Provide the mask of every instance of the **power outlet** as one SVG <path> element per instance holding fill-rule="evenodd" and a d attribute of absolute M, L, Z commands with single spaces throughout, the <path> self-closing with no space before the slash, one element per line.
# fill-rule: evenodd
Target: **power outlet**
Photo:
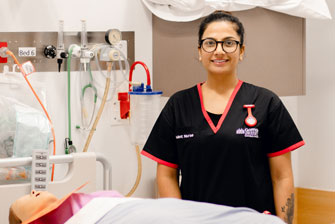
<path fill-rule="evenodd" d="M 128 125 L 129 123 L 129 118 L 127 119 L 121 119 L 120 114 L 120 103 L 117 99 L 113 99 L 112 103 L 110 104 L 112 105 L 110 109 L 110 113 L 109 113 L 111 117 L 110 120 L 111 126 Z"/>
<path fill-rule="evenodd" d="M 112 126 L 125 125 L 129 125 L 129 118 L 127 119 L 121 119 L 120 110 L 120 102 L 118 99 L 118 93 L 128 91 L 129 85 L 127 81 L 124 81 L 124 79 L 123 74 L 119 71 L 118 70 L 115 78 L 114 76 L 114 81 L 118 83 L 118 87 L 116 89 L 114 93 L 115 94 L 112 98 L 110 102 L 108 104 L 108 116 L 109 116 L 108 120 L 110 121 L 110 125 Z"/>

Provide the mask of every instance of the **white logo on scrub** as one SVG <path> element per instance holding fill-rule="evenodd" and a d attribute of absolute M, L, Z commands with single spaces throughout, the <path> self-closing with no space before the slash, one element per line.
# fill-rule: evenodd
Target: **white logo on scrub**
<path fill-rule="evenodd" d="M 194 136 L 194 134 L 185 134 L 181 135 L 177 135 L 176 138 L 176 139 L 180 139 L 193 138 Z"/>
<path fill-rule="evenodd" d="M 244 129 L 240 128 L 236 130 L 236 134 L 243 134 L 245 138 L 246 137 L 255 138 L 259 138 L 258 134 L 259 132 L 260 131 L 256 128 L 246 128 Z"/>

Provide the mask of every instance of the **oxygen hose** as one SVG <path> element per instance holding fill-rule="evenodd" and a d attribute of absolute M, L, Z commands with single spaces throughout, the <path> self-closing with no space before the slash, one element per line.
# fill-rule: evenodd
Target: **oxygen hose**
<path fill-rule="evenodd" d="M 93 136 L 94 132 L 96 129 L 98 123 L 102 114 L 107 98 L 110 85 L 110 76 L 106 77 L 106 82 L 105 89 L 101 104 L 98 111 L 96 118 L 90 131 L 89 135 L 87 139 L 84 147 L 83 152 L 87 152 L 90 142 Z M 112 64 L 111 62 L 107 62 L 108 67 L 107 68 L 107 72 L 110 73 L 112 69 Z"/>
<path fill-rule="evenodd" d="M 14 61 L 18 66 L 24 78 L 35 96 L 41 106 L 49 121 L 53 137 L 53 155 L 57 154 L 56 153 L 56 144 L 55 133 L 52 121 L 51 120 L 48 113 L 40 99 L 30 83 L 26 76 L 26 74 L 21 65 L 15 56 L 11 51 L 7 50 L 6 53 L 8 55 L 12 57 Z M 55 166 L 56 165 L 52 164 L 52 168 L 51 181 L 53 181 L 54 177 L 54 170 Z"/>

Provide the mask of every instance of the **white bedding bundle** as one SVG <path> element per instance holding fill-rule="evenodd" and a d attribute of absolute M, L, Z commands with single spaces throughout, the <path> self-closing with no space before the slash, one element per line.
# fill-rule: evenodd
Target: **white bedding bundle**
<path fill-rule="evenodd" d="M 154 14 L 162 19 L 170 21 L 183 22 L 195 20 L 207 15 L 216 10 L 235 11 L 239 11 L 251 9 L 256 7 L 260 7 L 279 12 L 299 17 L 307 18 L 326 19 L 331 19 L 331 16 L 326 0 L 142 0 L 148 9 Z"/>

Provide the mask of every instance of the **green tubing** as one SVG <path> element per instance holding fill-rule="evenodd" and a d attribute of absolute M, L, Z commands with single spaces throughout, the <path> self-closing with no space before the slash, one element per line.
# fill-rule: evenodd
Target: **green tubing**
<path fill-rule="evenodd" d="M 68 84 L 68 135 L 69 135 L 68 137 L 70 141 L 72 140 L 71 133 L 71 75 L 70 77 L 71 69 L 71 59 L 74 46 L 73 46 L 69 49 L 67 61 Z"/>
<path fill-rule="evenodd" d="M 82 97 L 84 97 L 85 93 L 87 88 L 92 88 L 95 94 L 94 95 L 94 103 L 98 102 L 97 101 L 97 90 L 95 86 L 94 86 L 90 83 L 86 85 L 82 88 Z"/>

